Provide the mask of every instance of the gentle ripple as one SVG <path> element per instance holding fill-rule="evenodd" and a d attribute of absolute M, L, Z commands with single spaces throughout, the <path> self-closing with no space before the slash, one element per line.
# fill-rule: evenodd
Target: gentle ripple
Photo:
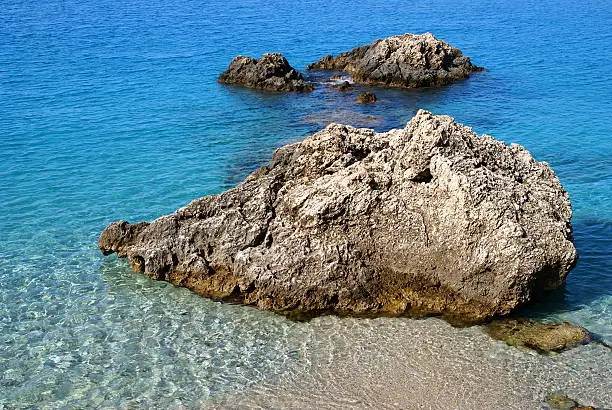
<path fill-rule="evenodd" d="M 595 344 L 588 345 L 550 357 L 522 351 L 499 342 L 494 342 L 478 327 L 456 329 L 438 319 L 417 320 L 380 318 L 372 320 L 342 319 L 335 317 L 322 317 L 312 321 L 300 346 L 300 354 L 293 371 L 284 374 L 282 380 L 270 382 L 265 380 L 252 386 L 246 393 L 217 399 L 217 407 L 242 408 L 311 408 L 324 409 L 347 408 L 488 408 L 511 409 L 541 408 L 546 406 L 545 399 L 549 392 L 562 391 L 581 402 L 605 408 L 612 402 L 612 381 L 609 376 L 612 359 L 609 348 Z"/>

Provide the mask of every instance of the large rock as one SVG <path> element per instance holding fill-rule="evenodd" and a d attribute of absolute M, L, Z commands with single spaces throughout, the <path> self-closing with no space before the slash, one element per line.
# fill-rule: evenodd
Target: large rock
<path fill-rule="evenodd" d="M 305 82 L 303 77 L 298 71 L 291 67 L 285 57 L 277 53 L 264 54 L 259 60 L 250 57 L 240 56 L 235 57 L 230 64 L 227 70 L 220 75 L 218 82 L 271 91 L 290 91 L 307 92 L 312 91 L 313 87 Z"/>
<path fill-rule="evenodd" d="M 462 55 L 461 51 L 445 42 L 436 38 L 430 32 L 421 35 L 407 34 L 376 40 L 370 44 L 358 47 L 335 57 L 331 55 L 326 56 L 317 62 L 309 65 L 306 69 L 329 70 L 335 70 L 350 73 L 356 82 L 374 85 L 405 87 L 413 88 L 445 85 L 468 77 L 470 73 L 483 70 L 471 63 L 470 58 Z"/>
<path fill-rule="evenodd" d="M 523 147 L 513 144 L 509 146 L 486 135 L 480 136 L 451 118 L 420 111 L 404 128 L 383 133 L 333 124 L 300 142 L 277 149 L 269 165 L 259 168 L 238 186 L 218 195 L 205 196 L 172 213 L 149 223 L 131 224 L 121 221 L 110 224 L 99 237 L 101 252 L 129 258 L 135 271 L 188 288 L 202 295 L 233 300 L 289 314 L 332 312 L 343 314 L 364 314 L 441 313 L 454 320 L 477 321 L 511 312 L 545 290 L 560 286 L 578 257 L 571 241 L 571 210 L 567 195 L 549 165 L 535 161 Z"/>

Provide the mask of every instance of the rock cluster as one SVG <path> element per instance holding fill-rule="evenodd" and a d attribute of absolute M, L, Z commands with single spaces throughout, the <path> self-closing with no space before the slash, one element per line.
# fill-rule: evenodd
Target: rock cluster
<path fill-rule="evenodd" d="M 571 241 L 570 206 L 566 193 L 548 164 L 537 162 L 521 145 L 507 145 L 486 135 L 480 136 L 451 118 L 420 111 L 404 128 L 383 133 L 334 124 L 300 142 L 277 149 L 270 163 L 257 170 L 236 187 L 218 195 L 204 197 L 150 223 L 130 224 L 124 221 L 111 223 L 98 238 L 101 252 L 129 258 L 135 271 L 188 288 L 201 295 L 237 301 L 288 314 L 332 312 L 343 314 L 440 314 L 466 321 L 477 321 L 508 313 L 545 290 L 559 286 L 576 261 L 576 251 Z"/>
<path fill-rule="evenodd" d="M 227 70 L 220 75 L 218 82 L 243 86 L 270 91 L 287 91 L 308 92 L 312 91 L 313 87 L 305 82 L 303 77 L 298 71 L 291 67 L 285 57 L 277 53 L 264 54 L 260 60 L 243 56 L 238 56 L 232 60 Z"/>
<path fill-rule="evenodd" d="M 364 84 L 413 88 L 419 87 L 442 86 L 468 77 L 471 73 L 483 69 L 472 64 L 469 57 L 463 56 L 460 50 L 435 37 L 430 32 L 421 35 L 409 34 L 400 35 L 374 41 L 370 44 L 362 46 L 336 56 L 329 55 L 308 66 L 307 69 L 342 71 L 351 74 L 355 81 Z"/>

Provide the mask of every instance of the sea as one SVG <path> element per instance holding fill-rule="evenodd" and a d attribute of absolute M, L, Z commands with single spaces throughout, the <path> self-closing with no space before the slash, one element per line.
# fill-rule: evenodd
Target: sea
<path fill-rule="evenodd" d="M 188 0 L 0 0 L 0 409 L 400 408 L 471 409 L 548 408 L 547 395 L 559 391 L 586 405 L 612 409 L 612 216 L 612 3 L 608 0 L 491 0 L 336 1 Z M 300 323 L 256 308 L 208 300 L 183 289 L 133 273 L 125 260 L 102 256 L 97 247 L 98 234 L 113 220 L 153 220 L 199 197 L 231 188 L 270 159 L 274 148 L 301 140 L 333 121 L 383 131 L 402 128 L 420 108 L 454 117 L 457 121 L 509 143 L 519 143 L 554 169 L 570 196 L 573 208 L 573 235 L 580 257 L 565 286 L 516 314 L 546 321 L 566 320 L 591 330 L 597 342 L 547 357 L 490 339 L 481 327 L 455 328 L 440 319 L 379 318 L 361 319 L 326 316 Z M 357 105 L 355 95 L 320 86 L 310 94 L 262 92 L 219 84 L 215 80 L 237 54 L 259 57 L 264 52 L 280 52 L 312 81 L 321 83 L 322 77 L 304 71 L 307 64 L 380 38 L 406 33 L 430 32 L 453 45 L 486 70 L 452 85 L 436 89 L 406 90 L 362 87 L 378 95 L 377 104 Z"/>

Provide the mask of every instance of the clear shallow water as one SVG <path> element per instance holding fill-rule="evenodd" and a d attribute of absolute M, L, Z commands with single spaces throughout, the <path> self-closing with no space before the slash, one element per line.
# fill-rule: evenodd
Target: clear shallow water
<path fill-rule="evenodd" d="M 608 342 L 612 341 L 612 134 L 609 69 L 612 63 L 611 7 L 605 2 L 424 2 L 362 2 L 358 7 L 311 0 L 294 5 L 283 2 L 110 2 L 47 1 L 39 4 L 10 0 L 0 5 L 0 284 L 0 406 L 9 407 L 193 407 L 227 403 L 245 393 L 258 397 L 256 385 L 271 390 L 270 397 L 291 399 L 279 390 L 290 380 L 307 380 L 332 402 L 350 405 L 357 390 L 341 387 L 325 391 L 323 380 L 343 377 L 341 358 L 329 369 L 324 359 L 345 346 L 350 357 L 370 357 L 367 345 L 360 344 L 359 333 L 391 335 L 399 325 L 410 339 L 410 326 L 433 323 L 418 331 L 454 350 L 476 355 L 466 338 L 457 337 L 460 346 L 445 343 L 443 322 L 379 321 L 373 331 L 366 322 L 339 321 L 296 324 L 266 312 L 208 301 L 181 290 L 131 274 L 125 262 L 100 256 L 96 247 L 97 234 L 113 219 L 149 220 L 178 208 L 194 198 L 229 188 L 268 159 L 274 148 L 314 132 L 329 118 L 383 130 L 403 126 L 419 108 L 449 115 L 481 132 L 524 145 L 538 159 L 550 162 L 570 194 L 574 210 L 575 239 L 581 258 L 566 287 L 524 313 L 534 316 L 569 320 L 587 327 Z M 320 57 L 393 34 L 427 31 L 447 40 L 488 70 L 444 89 L 415 91 L 374 89 L 381 102 L 369 107 L 354 104 L 353 96 L 320 89 L 309 95 L 272 94 L 221 86 L 214 80 L 236 54 L 256 55 L 279 50 L 299 69 Z M 567 355 L 568 366 L 584 366 L 596 375 L 610 369 L 609 353 L 595 354 L 590 346 Z M 513 369 L 521 369 L 528 357 L 478 339 Z M 612 406 L 609 380 L 594 378 L 591 397 Z M 400 339 L 382 336 L 373 340 L 409 357 Z M 566 384 L 580 384 L 577 373 L 560 373 Z M 534 382 L 536 396 L 555 383 Z M 468 378 L 479 378 L 478 368 L 461 367 Z M 453 361 L 441 352 L 438 369 Z M 390 384 L 396 393 L 404 387 Z"/>
<path fill-rule="evenodd" d="M 321 317 L 310 323 L 299 346 L 300 359 L 296 360 L 296 368 L 284 373 L 281 380 L 264 380 L 251 386 L 245 393 L 228 397 L 219 396 L 218 407 L 240 408 L 285 408 L 289 402 L 296 408 L 334 409 L 339 408 L 453 408 L 478 409 L 482 408 L 509 409 L 541 408 L 546 406 L 545 398 L 550 392 L 562 391 L 577 400 L 603 408 L 608 407 L 612 396 L 608 370 L 612 364 L 612 356 L 606 347 L 594 344 L 551 357 L 525 353 L 500 342 L 494 342 L 478 327 L 456 329 L 438 319 L 417 320 L 380 318 L 372 320 L 342 319 L 335 317 Z"/>

